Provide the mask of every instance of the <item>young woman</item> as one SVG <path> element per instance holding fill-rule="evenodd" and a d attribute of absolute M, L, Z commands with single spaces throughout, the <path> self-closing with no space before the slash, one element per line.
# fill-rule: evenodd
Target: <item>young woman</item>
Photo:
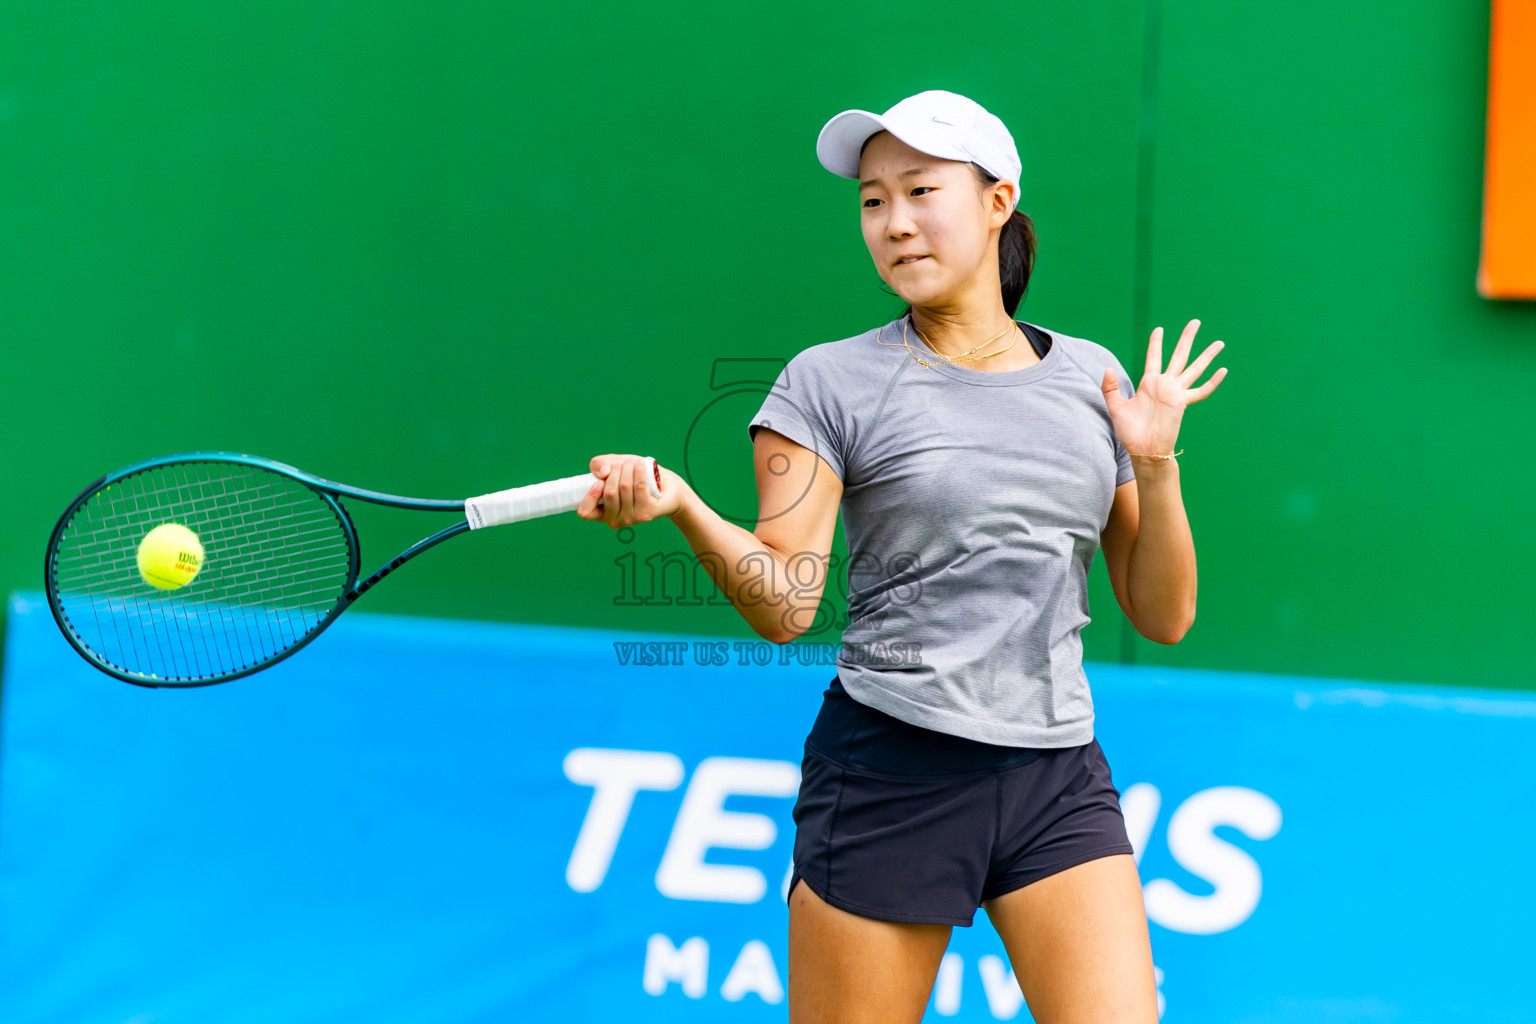
<path fill-rule="evenodd" d="M 1192 387 L 1222 346 L 1217 340 L 1186 366 L 1199 321 L 1188 324 L 1163 369 L 1161 328 L 1153 330 L 1139 388 L 1105 347 L 1014 319 L 1036 256 L 1033 223 L 1018 209 L 1020 162 L 1012 137 L 999 119 L 966 97 L 934 89 L 905 99 L 881 115 L 850 109 L 829 120 L 817 140 L 818 159 L 836 175 L 857 179 L 863 237 L 880 277 L 910 305 L 899 319 L 854 337 L 812 346 L 792 359 L 750 426 L 760 499 L 759 527 L 751 533 L 721 519 L 670 471 L 659 501 L 637 484 L 635 455 L 595 456 L 596 483 L 577 512 L 615 528 L 668 515 L 743 616 L 762 637 L 789 643 L 815 619 L 838 512 L 843 513 L 849 551 L 849 622 L 822 708 L 805 743 L 789 906 L 788 1002 L 791 1024 L 919 1022 L 954 925 L 968 926 L 980 905 L 1000 935 L 1033 1016 L 1041 1024 L 1155 1024 L 1156 990 L 1141 886 L 1108 764 L 1093 735 L 1093 707 L 1081 661 L 1089 564 L 1100 546 L 1118 604 L 1145 638 L 1177 644 L 1195 619 L 1196 561 L 1173 455 L 1184 407 L 1211 394 L 1226 370 Z M 796 586 L 754 602 L 765 561 Z"/>

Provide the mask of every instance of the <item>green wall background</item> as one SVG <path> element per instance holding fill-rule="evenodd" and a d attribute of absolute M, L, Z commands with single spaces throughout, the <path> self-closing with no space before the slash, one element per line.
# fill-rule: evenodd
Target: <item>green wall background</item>
<path fill-rule="evenodd" d="M 757 399 L 710 390 L 716 358 L 781 358 L 894 317 L 902 302 L 883 291 L 862 244 L 853 185 L 820 168 L 812 144 L 824 119 L 847 107 L 881 110 L 918 89 L 944 87 L 976 97 L 1010 124 L 1024 158 L 1024 205 L 1040 226 L 1041 259 L 1020 317 L 1107 344 L 1137 377 L 1151 327 L 1202 319 L 1201 343 L 1224 338 L 1228 380 L 1186 416 L 1180 464 L 1202 574 L 1198 623 L 1176 648 L 1146 643 L 1127 628 L 1096 562 L 1089 659 L 1502 687 L 1529 685 L 1533 484 L 1524 394 L 1536 368 L 1536 307 L 1476 297 L 1488 11 L 1453 0 L 1348 5 L 1308 0 L 1273 9 L 1196 0 L 1110 0 L 945 10 L 915 3 L 674 5 L 81 3 L 0 4 L 0 461 L 7 475 L 0 587 L 40 589 L 43 542 L 63 505 L 98 474 L 143 457 L 194 448 L 253 451 L 356 485 L 421 496 L 460 496 L 584 470 L 591 454 L 632 450 L 683 467 L 702 493 L 739 518 L 754 508 L 747 424 Z M 687 548 L 665 521 L 622 535 L 570 515 L 465 538 L 416 562 L 362 603 L 368 610 L 754 638 L 728 604 L 625 603 L 621 564 Z M 382 561 L 431 525 L 414 515 L 356 507 L 368 562 Z"/>

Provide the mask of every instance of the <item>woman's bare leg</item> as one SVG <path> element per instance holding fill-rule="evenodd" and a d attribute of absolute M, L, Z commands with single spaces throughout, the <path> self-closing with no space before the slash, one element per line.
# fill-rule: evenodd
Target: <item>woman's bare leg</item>
<path fill-rule="evenodd" d="M 893 923 L 863 917 L 826 904 L 799 879 L 789 899 L 788 1006 L 790 1024 L 917 1024 L 921 1021 L 952 929 L 950 925 Z"/>
<path fill-rule="evenodd" d="M 1039 1024 L 1157 1024 L 1156 986 L 1141 884 L 1132 855 L 1116 854 L 1086 862 L 982 903 L 1004 944 L 1032 1015 Z"/>

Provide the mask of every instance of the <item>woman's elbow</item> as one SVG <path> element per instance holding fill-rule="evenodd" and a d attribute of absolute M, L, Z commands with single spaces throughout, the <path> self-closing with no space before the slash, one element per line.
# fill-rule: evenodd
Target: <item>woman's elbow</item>
<path fill-rule="evenodd" d="M 1185 636 L 1193 624 L 1195 611 L 1191 608 L 1188 613 L 1179 619 L 1147 624 L 1135 624 L 1139 634 L 1147 639 L 1160 644 L 1170 646 L 1178 644 Z"/>
<path fill-rule="evenodd" d="M 796 638 L 798 634 L 792 634 L 782 631 L 766 631 L 759 634 L 764 640 L 775 645 L 781 646 L 793 642 Z"/>

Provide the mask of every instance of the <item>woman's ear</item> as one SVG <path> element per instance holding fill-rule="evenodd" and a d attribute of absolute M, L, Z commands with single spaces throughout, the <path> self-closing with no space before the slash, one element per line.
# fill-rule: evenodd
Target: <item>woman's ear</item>
<path fill-rule="evenodd" d="M 1019 192 L 1017 184 L 1009 181 L 999 181 L 994 184 L 994 212 L 996 212 L 995 199 L 1000 196 L 1003 201 L 1003 216 L 1002 223 L 1006 224 L 1016 209 L 1018 204 Z"/>

